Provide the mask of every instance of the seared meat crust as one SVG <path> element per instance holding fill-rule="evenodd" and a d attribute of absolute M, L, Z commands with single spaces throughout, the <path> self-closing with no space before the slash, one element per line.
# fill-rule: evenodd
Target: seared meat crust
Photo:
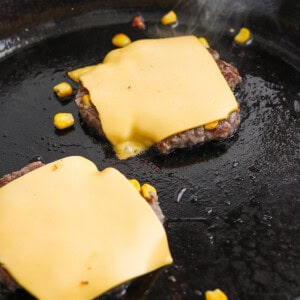
<path fill-rule="evenodd" d="M 1 178 L 0 179 L 0 188 L 10 182 L 24 175 L 29 172 L 34 170 L 42 166 L 44 164 L 40 161 L 37 161 L 30 163 L 18 171 L 13 172 L 9 174 L 5 175 Z"/>
<path fill-rule="evenodd" d="M 91 128 L 95 130 L 101 136 L 105 137 L 104 132 L 103 133 L 101 122 L 99 118 L 97 109 L 96 108 L 92 103 L 91 106 L 87 106 L 82 103 L 82 97 L 89 92 L 81 85 L 80 85 L 77 92 L 75 100 L 75 102 L 78 108 L 80 114 L 84 122 Z"/>
<path fill-rule="evenodd" d="M 210 141 L 214 140 L 219 141 L 223 140 L 233 135 L 240 122 L 240 115 L 238 111 L 236 111 L 231 113 L 227 119 L 220 121 L 215 129 L 211 130 L 207 130 L 202 126 L 185 131 L 171 136 L 158 143 L 156 146 L 161 153 L 167 153 L 176 148 L 183 148 Z"/>
<path fill-rule="evenodd" d="M 236 67 L 220 59 L 217 59 L 216 62 L 221 71 L 221 72 L 228 84 L 233 92 L 237 84 L 241 82 L 242 80 Z"/>

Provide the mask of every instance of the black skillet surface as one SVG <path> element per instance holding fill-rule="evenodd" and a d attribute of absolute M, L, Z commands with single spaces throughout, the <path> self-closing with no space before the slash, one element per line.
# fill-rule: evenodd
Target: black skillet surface
<path fill-rule="evenodd" d="M 210 144 L 186 150 L 176 151 L 167 156 L 160 156 L 155 151 L 124 161 L 118 161 L 106 141 L 93 138 L 81 122 L 73 101 L 62 102 L 52 93 L 52 86 L 63 80 L 68 81 L 66 70 L 100 62 L 108 51 L 112 49 L 111 38 L 115 33 L 124 32 L 136 39 L 192 32 L 201 36 L 201 28 L 191 26 L 183 16 L 177 28 L 161 28 L 158 24 L 163 11 L 142 11 L 148 22 L 146 32 L 130 27 L 130 20 L 135 14 L 134 10 L 117 14 L 108 11 L 104 16 L 99 11 L 85 16 L 80 20 L 102 20 L 98 26 L 92 28 L 87 25 L 81 30 L 71 27 L 66 34 L 62 33 L 15 51 L 0 63 L 0 176 L 20 168 L 39 155 L 45 163 L 70 155 L 82 155 L 94 161 L 100 169 L 110 166 L 118 168 L 128 176 L 150 182 L 157 187 L 161 201 L 161 206 L 167 217 L 166 227 L 174 260 L 174 265 L 162 271 L 155 284 L 148 292 L 147 299 L 204 299 L 204 290 L 219 288 L 226 292 L 230 299 L 297 299 L 300 295 L 300 251 L 299 228 L 300 206 L 300 175 L 299 171 L 300 139 L 300 73 L 277 57 L 267 52 L 264 43 L 259 43 L 254 39 L 252 44 L 246 47 L 233 46 L 231 35 L 225 34 L 216 40 L 214 34 L 206 33 L 212 47 L 220 51 L 223 59 L 233 63 L 238 67 L 244 80 L 236 92 L 241 105 L 242 122 L 238 133 L 226 142 Z M 76 123 L 74 128 L 63 132 L 56 132 L 52 123 L 53 114 L 64 111 L 75 114 Z M 23 291 L 9 293 L 2 287 L 0 299 L 32 299 Z M 119 296 L 123 299 L 140 299 L 144 296 Z M 29 37 L 32 29 L 28 29 L 24 32 Z M 37 27 L 39 34 L 43 29 Z"/>

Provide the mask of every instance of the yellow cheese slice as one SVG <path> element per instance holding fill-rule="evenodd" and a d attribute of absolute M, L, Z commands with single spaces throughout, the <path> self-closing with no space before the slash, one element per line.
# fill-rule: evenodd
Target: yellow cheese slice
<path fill-rule="evenodd" d="M 89 300 L 126 281 L 159 268 L 172 262 L 164 229 L 152 209 L 122 174 L 115 169 L 109 167 L 100 173 L 93 163 L 83 157 L 68 157 L 46 165 L 19 178 L 0 189 L 0 262 L 20 284 L 36 297 L 42 300 Z"/>
<path fill-rule="evenodd" d="M 232 92 L 211 55 L 195 36 L 185 36 L 174 38 L 139 40 L 123 48 L 111 51 L 105 58 L 103 63 L 80 76 L 80 80 L 84 87 L 88 89 L 93 103 L 98 111 L 104 133 L 113 146 L 119 158 L 123 159 L 134 155 L 148 148 L 152 145 L 174 134 L 218 120 L 226 119 L 230 113 L 238 109 L 238 104 Z"/>

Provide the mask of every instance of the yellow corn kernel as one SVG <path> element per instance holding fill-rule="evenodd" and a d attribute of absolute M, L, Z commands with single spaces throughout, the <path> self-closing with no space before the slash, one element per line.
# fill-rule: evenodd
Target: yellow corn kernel
<path fill-rule="evenodd" d="M 68 74 L 69 78 L 76 82 L 79 82 L 79 77 L 83 74 L 92 69 L 96 66 L 93 65 L 92 66 L 88 66 L 81 68 L 70 71 L 66 74 Z"/>
<path fill-rule="evenodd" d="M 88 107 L 92 106 L 91 105 L 90 95 L 89 94 L 85 94 L 82 98 L 82 104 Z"/>
<path fill-rule="evenodd" d="M 213 121 L 215 122 L 211 122 L 204 125 L 204 128 L 207 130 L 211 130 L 215 129 L 218 125 L 219 122 L 217 121 Z"/>
<path fill-rule="evenodd" d="M 251 33 L 249 29 L 245 27 L 242 27 L 239 32 L 234 38 L 234 40 L 236 43 L 243 44 L 247 43 L 250 39 L 251 37 Z"/>
<path fill-rule="evenodd" d="M 224 292 L 219 289 L 217 289 L 213 291 L 206 291 L 205 294 L 205 299 L 208 300 L 228 300 L 228 298 Z"/>
<path fill-rule="evenodd" d="M 177 17 L 176 13 L 172 10 L 170 11 L 165 15 L 161 18 L 161 24 L 163 25 L 167 25 L 172 24 L 177 22 Z"/>
<path fill-rule="evenodd" d="M 118 47 L 124 47 L 131 43 L 131 39 L 126 35 L 122 33 L 119 33 L 115 35 L 112 39 L 113 46 L 114 45 Z"/>
<path fill-rule="evenodd" d="M 153 199 L 153 195 L 156 196 L 157 196 L 157 192 L 155 188 L 151 185 L 146 183 L 142 185 L 141 190 L 141 194 L 147 201 L 151 201 Z"/>
<path fill-rule="evenodd" d="M 62 98 L 67 96 L 71 96 L 73 94 L 73 90 L 70 84 L 66 82 L 62 82 L 53 87 L 54 92 L 56 93 L 58 97 Z"/>
<path fill-rule="evenodd" d="M 133 185 L 135 189 L 139 192 L 141 191 L 141 187 L 139 181 L 135 179 L 130 179 L 129 182 Z"/>
<path fill-rule="evenodd" d="M 206 38 L 204 37 L 199 37 L 198 39 L 201 44 L 207 48 L 210 48 L 210 46 Z"/>
<path fill-rule="evenodd" d="M 57 113 L 54 117 L 53 121 L 54 125 L 57 129 L 65 129 L 74 125 L 74 118 L 72 114 L 70 113 Z"/>

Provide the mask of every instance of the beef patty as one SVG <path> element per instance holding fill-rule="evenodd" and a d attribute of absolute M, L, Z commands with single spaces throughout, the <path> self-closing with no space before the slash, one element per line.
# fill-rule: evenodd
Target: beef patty
<path fill-rule="evenodd" d="M 30 163 L 21 169 L 8 174 L 3 176 L 0 180 L 0 188 L 12 181 L 38 168 L 44 165 L 41 161 L 36 161 Z M 18 288 L 20 288 L 19 284 L 18 284 L 5 268 L 0 264 L 0 282 L 9 290 L 14 291 Z M 150 193 L 151 199 L 147 201 L 147 202 L 156 214 L 161 223 L 163 224 L 165 218 L 163 213 L 159 205 L 158 197 L 155 193 Z M 112 291 L 113 292 L 117 289 L 121 289 L 125 286 L 115 287 Z"/>
<path fill-rule="evenodd" d="M 174 149 L 179 148 L 183 148 L 215 140 L 220 141 L 232 136 L 235 132 L 240 123 L 240 116 L 239 109 L 229 114 L 228 118 L 223 120 L 219 121 L 217 127 L 211 130 L 207 130 L 203 125 L 192 129 L 181 132 L 166 138 L 155 145 L 160 152 L 164 153 L 168 153 Z M 89 92 L 81 85 L 80 85 L 76 95 L 75 101 L 78 107 L 79 112 L 84 122 L 91 128 L 95 130 L 100 136 L 105 137 L 96 107 L 92 104 L 88 106 L 82 103 L 82 97 Z M 220 59 L 219 53 L 215 50 L 210 48 L 208 50 L 215 60 L 221 72 L 233 92 L 236 86 L 242 80 L 236 67 Z"/>

